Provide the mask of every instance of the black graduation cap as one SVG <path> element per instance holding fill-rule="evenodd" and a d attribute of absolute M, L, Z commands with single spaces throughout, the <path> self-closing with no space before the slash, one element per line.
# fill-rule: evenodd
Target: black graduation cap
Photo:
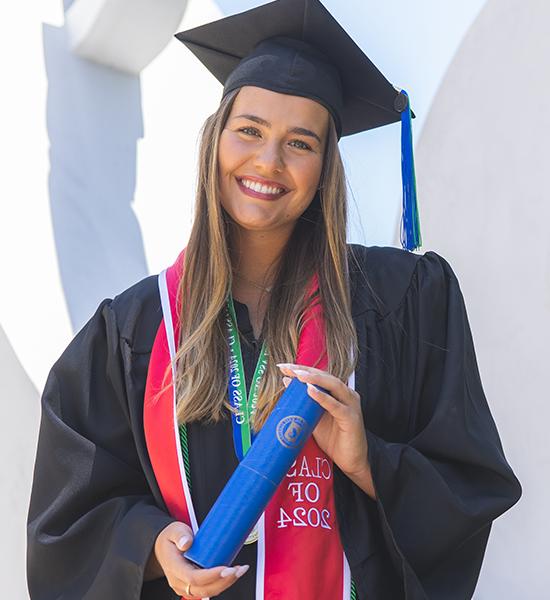
<path fill-rule="evenodd" d="M 333 116 L 339 137 L 402 121 L 402 164 L 404 193 L 402 239 L 403 246 L 412 251 L 421 245 L 418 217 L 410 120 L 412 116 L 407 94 L 390 83 L 322 4 L 319 0 L 275 0 L 259 7 L 176 34 L 177 39 L 184 43 L 224 86 L 223 95 L 245 85 L 257 86 L 278 92 L 308 97 L 323 104 Z"/>

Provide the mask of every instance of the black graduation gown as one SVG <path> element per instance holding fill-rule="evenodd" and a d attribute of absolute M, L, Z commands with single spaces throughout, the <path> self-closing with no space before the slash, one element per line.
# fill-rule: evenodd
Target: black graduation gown
<path fill-rule="evenodd" d="M 341 538 L 361 600 L 435 599 L 460 600 L 472 597 L 493 520 L 520 499 L 521 487 L 507 462 L 482 389 L 462 294 L 450 265 L 433 251 L 420 256 L 392 248 L 350 246 L 350 274 L 353 302 L 352 311 L 360 346 L 355 386 L 361 397 L 369 449 L 368 454 L 378 498 L 373 501 L 335 466 L 335 499 Z M 41 425 L 28 523 L 28 579 L 31 599 L 174 600 L 165 579 L 142 583 L 143 570 L 158 533 L 172 520 L 166 512 L 146 451 L 143 429 L 143 396 L 151 347 L 162 316 L 156 277 L 148 277 L 112 300 L 103 301 L 92 318 L 78 334 L 52 368 L 43 393 Z M 229 421 L 210 427 L 190 425 L 192 494 L 200 523 L 236 463 Z M 222 598 L 253 599 L 253 568 Z M 236 562 L 255 564 L 255 544 L 245 547 Z"/>

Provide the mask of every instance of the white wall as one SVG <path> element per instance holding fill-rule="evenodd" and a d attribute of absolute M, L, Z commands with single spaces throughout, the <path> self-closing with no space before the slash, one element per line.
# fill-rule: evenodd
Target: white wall
<path fill-rule="evenodd" d="M 2 525 L 2 542 L 0 546 L 0 575 L 2 579 L 3 597 L 16 600 L 26 597 L 25 553 L 26 543 L 25 531 L 27 506 L 29 502 L 30 488 L 39 420 L 39 395 L 13 351 L 2 328 L 0 326 L 0 362 L 2 373 L 3 426 L 0 437 L 0 453 L 2 469 L 2 492 L 0 496 L 0 514 L 4 515 Z"/>
<path fill-rule="evenodd" d="M 440 86 L 418 144 L 417 163 L 426 248 L 435 249 L 450 260 L 461 281 L 471 322 L 484 387 L 508 457 L 525 490 L 519 505 L 495 523 L 476 596 L 481 600 L 500 598 L 537 600 L 550 597 L 550 576 L 547 543 L 550 532 L 548 509 L 550 450 L 547 424 L 550 419 L 550 372 L 548 368 L 550 329 L 550 201 L 547 182 L 549 153 L 550 113 L 546 107 L 550 86 L 548 75 L 550 4 L 544 0 L 489 0 L 465 39 Z"/>

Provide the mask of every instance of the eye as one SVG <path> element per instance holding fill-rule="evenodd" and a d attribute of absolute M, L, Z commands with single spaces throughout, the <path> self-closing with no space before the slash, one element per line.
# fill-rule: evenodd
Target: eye
<path fill-rule="evenodd" d="M 288 143 L 292 144 L 296 144 L 295 147 L 299 149 L 312 151 L 310 150 L 312 150 L 311 146 L 302 140 L 296 139 Z"/>
<path fill-rule="evenodd" d="M 260 133 L 258 129 L 254 127 L 248 126 L 244 126 L 246 127 L 239 128 L 238 131 L 244 133 L 245 135 L 249 135 L 259 137 Z"/>

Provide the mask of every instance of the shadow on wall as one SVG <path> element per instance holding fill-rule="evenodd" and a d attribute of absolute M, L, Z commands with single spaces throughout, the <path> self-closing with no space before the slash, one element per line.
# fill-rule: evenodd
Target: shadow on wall
<path fill-rule="evenodd" d="M 47 125 L 50 144 L 50 164 L 49 189 L 52 220 L 61 279 L 73 330 L 78 330 L 88 319 L 103 298 L 112 296 L 148 274 L 141 231 L 131 205 L 135 190 L 137 141 L 143 134 L 140 77 L 124 74 L 77 57 L 69 49 L 65 29 L 43 25 L 44 51 L 48 84 L 47 107 Z"/>
<path fill-rule="evenodd" d="M 27 598 L 25 567 L 25 531 L 39 419 L 39 395 L 16 356 L 2 328 L 0 326 L 0 375 L 2 382 L 2 393 L 4 414 L 9 423 L 3 430 L 0 440 L 0 456 L 2 456 L 2 479 L 4 483 L 0 497 L 0 511 L 4 517 L 2 527 L 2 538 L 4 542 L 0 547 L 0 573 L 3 583 L 2 596 L 6 598 L 19 599 Z"/>

